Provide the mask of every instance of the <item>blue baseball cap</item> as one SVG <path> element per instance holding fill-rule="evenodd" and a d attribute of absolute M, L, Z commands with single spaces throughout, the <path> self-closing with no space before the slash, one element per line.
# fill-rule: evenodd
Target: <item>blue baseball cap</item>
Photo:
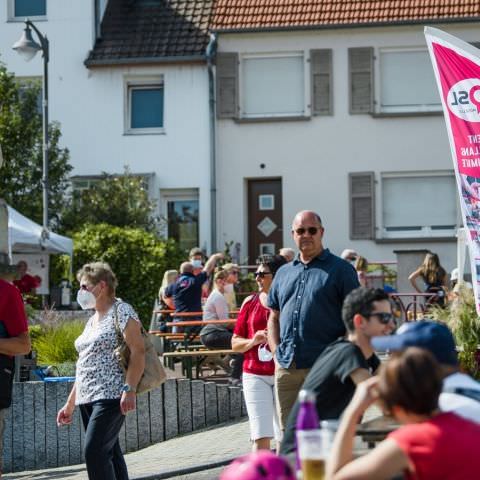
<path fill-rule="evenodd" d="M 441 364 L 452 365 L 456 366 L 458 362 L 456 348 L 453 336 L 449 328 L 445 325 L 440 323 L 429 321 L 420 321 L 416 322 L 406 322 L 399 328 L 395 334 L 386 336 L 380 336 L 372 338 L 371 344 L 376 350 L 401 351 L 410 347 L 415 347 L 424 348 L 430 351 Z"/>

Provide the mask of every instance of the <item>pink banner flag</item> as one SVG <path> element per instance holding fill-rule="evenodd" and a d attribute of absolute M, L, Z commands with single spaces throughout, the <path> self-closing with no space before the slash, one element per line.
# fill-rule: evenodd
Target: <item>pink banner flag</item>
<path fill-rule="evenodd" d="M 458 188 L 463 221 L 467 234 L 477 312 L 480 314 L 479 288 L 480 284 L 480 51 L 471 45 L 435 28 L 425 27 L 425 34 L 442 103 L 450 144 Z"/>

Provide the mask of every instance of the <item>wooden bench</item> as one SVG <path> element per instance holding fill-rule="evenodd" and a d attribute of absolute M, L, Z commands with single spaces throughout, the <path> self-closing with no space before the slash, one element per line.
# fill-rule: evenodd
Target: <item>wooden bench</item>
<path fill-rule="evenodd" d="M 229 355 L 237 353 L 232 350 L 222 350 L 200 350 L 196 351 L 188 350 L 163 353 L 163 358 L 166 365 L 165 360 L 169 361 L 171 359 L 180 358 L 182 362 L 182 366 L 183 370 L 186 374 L 187 378 L 192 379 L 193 367 L 193 363 L 195 360 L 196 378 L 199 378 L 202 362 L 209 357 L 212 357 L 224 355 Z"/>

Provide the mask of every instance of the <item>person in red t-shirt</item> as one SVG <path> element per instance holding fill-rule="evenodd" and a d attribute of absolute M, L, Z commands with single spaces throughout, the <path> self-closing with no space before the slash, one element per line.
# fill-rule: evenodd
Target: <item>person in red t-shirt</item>
<path fill-rule="evenodd" d="M 22 294 L 36 294 L 35 290 L 39 287 L 41 283 L 41 279 L 38 275 L 34 276 L 27 273 L 28 267 L 28 263 L 22 260 L 17 263 L 17 272 L 18 280 L 13 281 L 14 285 L 19 289 Z"/>
<path fill-rule="evenodd" d="M 5 414 L 11 402 L 11 397 L 14 366 L 14 355 L 25 354 L 29 352 L 31 347 L 28 332 L 28 325 L 23 301 L 20 293 L 16 287 L 10 283 L 16 273 L 16 268 L 9 265 L 5 255 L 0 255 L 0 475 L 1 477 L 3 452 L 3 433 Z"/>
<path fill-rule="evenodd" d="M 253 450 L 270 449 L 270 442 L 273 437 L 279 442 L 281 436 L 275 407 L 274 390 L 274 374 L 275 368 L 273 359 L 267 343 L 267 324 L 269 313 L 267 306 L 267 295 L 276 271 L 287 261 L 281 256 L 262 258 L 255 274 L 260 292 L 247 298 L 241 307 L 235 327 L 232 342 L 232 349 L 238 352 L 244 353 L 243 372 L 243 389 L 250 425 L 251 438 L 253 442 Z"/>
<path fill-rule="evenodd" d="M 397 354 L 381 367 L 380 374 L 360 384 L 351 402 L 344 413 L 327 464 L 327 479 L 333 480 L 360 479 L 390 479 L 404 473 L 406 479 L 425 480 L 463 480 L 479 478 L 480 466 L 480 457 L 477 452 L 480 441 L 480 426 L 450 412 L 442 413 L 438 406 L 438 399 L 442 389 L 441 367 L 429 351 L 411 346 L 401 354 Z M 377 399 L 384 411 L 390 413 L 403 426 L 393 432 L 374 449 L 364 456 L 353 460 L 352 450 L 356 427 L 365 410 Z"/>

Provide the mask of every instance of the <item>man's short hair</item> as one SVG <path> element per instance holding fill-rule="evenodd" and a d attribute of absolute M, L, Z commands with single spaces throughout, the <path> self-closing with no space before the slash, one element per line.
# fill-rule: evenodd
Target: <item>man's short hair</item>
<path fill-rule="evenodd" d="M 373 303 L 377 301 L 389 300 L 389 296 L 382 289 L 374 288 L 359 287 L 350 292 L 345 298 L 342 309 L 342 318 L 348 332 L 352 332 L 355 330 L 353 318 L 357 313 L 367 318 L 373 311 L 374 309 Z"/>
<path fill-rule="evenodd" d="M 194 268 L 192 263 L 190 262 L 183 262 L 180 266 L 180 272 L 181 274 L 188 273 L 193 273 Z"/>
<path fill-rule="evenodd" d="M 189 258 L 191 258 L 195 256 L 200 255 L 201 255 L 203 259 L 204 255 L 204 253 L 201 248 L 197 247 L 195 247 L 191 249 L 189 253 Z"/>

